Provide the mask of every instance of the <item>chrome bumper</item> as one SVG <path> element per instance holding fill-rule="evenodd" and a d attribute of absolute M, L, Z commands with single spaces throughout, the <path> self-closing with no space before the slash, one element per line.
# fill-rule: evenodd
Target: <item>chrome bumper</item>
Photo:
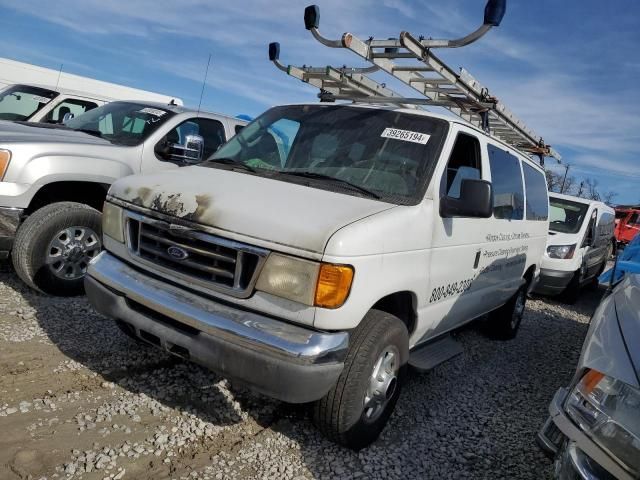
<path fill-rule="evenodd" d="M 10 251 L 13 245 L 14 239 L 19 226 L 23 211 L 22 209 L 2 207 L 0 207 L 0 259 L 7 258 Z"/>
<path fill-rule="evenodd" d="M 336 382 L 342 370 L 348 346 L 348 332 L 328 333 L 315 331 L 256 313 L 242 310 L 190 292 L 140 272 L 107 252 L 103 252 L 89 267 L 84 284 L 90 301 L 100 313 L 129 325 L 132 332 L 141 339 L 160 347 L 175 355 L 197 362 L 225 376 L 241 382 L 269 396 L 293 403 L 306 403 L 323 397 Z"/>
<path fill-rule="evenodd" d="M 595 443 L 565 415 L 563 406 L 568 393 L 566 389 L 561 388 L 556 393 L 549 407 L 550 416 L 538 435 L 538 442 L 545 451 L 554 455 L 556 459 L 555 468 L 556 478 L 563 480 L 606 480 L 614 478 L 621 480 L 633 480 L 632 476 Z"/>

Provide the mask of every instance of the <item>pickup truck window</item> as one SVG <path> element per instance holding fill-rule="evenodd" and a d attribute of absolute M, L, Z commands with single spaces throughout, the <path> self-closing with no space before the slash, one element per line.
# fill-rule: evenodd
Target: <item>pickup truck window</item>
<path fill-rule="evenodd" d="M 448 127 L 447 121 L 396 111 L 355 107 L 316 105 L 278 107 L 271 109 L 242 130 L 202 165 L 214 168 L 233 168 L 229 161 L 240 164 L 242 173 L 258 175 L 359 196 L 369 196 L 393 203 L 415 204 L 420 201 L 435 167 Z"/>
<path fill-rule="evenodd" d="M 588 204 L 580 203 L 562 199 L 550 197 L 549 219 L 550 223 L 550 230 L 559 233 L 577 233 L 580 229 L 586 216 L 589 206 Z"/>
<path fill-rule="evenodd" d="M 140 144 L 171 117 L 175 114 L 169 110 L 134 102 L 112 102 L 89 111 L 69 121 L 66 126 L 71 129 L 84 132 L 107 140 L 116 145 L 132 146 Z"/>
<path fill-rule="evenodd" d="M 58 92 L 38 87 L 34 87 L 25 85 L 14 85 L 0 92 L 0 120 L 23 121 L 27 120 L 39 111 L 53 99 L 59 95 Z"/>
<path fill-rule="evenodd" d="M 40 121 L 48 123 L 62 123 L 65 114 L 70 113 L 76 117 L 88 111 L 98 107 L 96 103 L 84 100 L 76 99 L 68 99 L 61 102 Z"/>

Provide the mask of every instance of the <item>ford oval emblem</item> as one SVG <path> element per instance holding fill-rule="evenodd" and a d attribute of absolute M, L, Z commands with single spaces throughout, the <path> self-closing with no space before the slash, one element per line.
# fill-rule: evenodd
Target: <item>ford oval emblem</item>
<path fill-rule="evenodd" d="M 181 261 L 187 259 L 189 255 L 187 251 L 186 251 L 180 247 L 176 246 L 170 246 L 167 250 L 167 252 L 173 259 Z"/>

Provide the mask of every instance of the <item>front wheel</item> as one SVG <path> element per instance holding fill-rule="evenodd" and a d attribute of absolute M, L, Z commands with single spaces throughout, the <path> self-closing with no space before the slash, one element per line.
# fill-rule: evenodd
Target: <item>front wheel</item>
<path fill-rule="evenodd" d="M 326 437 L 343 446 L 356 450 L 366 447 L 377 439 L 391 415 L 399 396 L 409 354 L 408 349 L 408 331 L 403 322 L 395 316 L 381 311 L 371 310 L 352 334 L 350 346 L 343 371 L 336 384 L 328 394 L 313 405 L 312 414 L 313 422 Z"/>
<path fill-rule="evenodd" d="M 509 340 L 515 338 L 520 327 L 526 306 L 528 285 L 526 282 L 511 298 L 507 303 L 490 313 L 487 325 L 488 333 L 493 337 L 500 340 Z"/>
<path fill-rule="evenodd" d="M 99 254 L 102 248 L 101 233 L 101 213 L 86 205 L 73 202 L 58 202 L 46 206 L 36 211 L 27 218 L 18 231 L 15 240 L 12 255 L 13 264 L 17 274 L 26 284 L 35 289 L 50 295 L 71 296 L 83 293 L 83 279 L 90 260 Z"/>

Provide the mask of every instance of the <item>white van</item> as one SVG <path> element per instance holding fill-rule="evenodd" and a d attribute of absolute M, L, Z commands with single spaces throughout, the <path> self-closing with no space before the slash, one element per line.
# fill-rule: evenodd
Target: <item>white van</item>
<path fill-rule="evenodd" d="M 614 229 L 615 225 L 615 213 L 612 208 L 601 202 L 550 192 L 549 236 L 539 279 L 534 289 L 536 293 L 551 295 L 563 294 L 565 301 L 572 303 L 576 301 L 581 287 L 595 280 L 604 269 L 612 253 L 615 243 Z"/>
<path fill-rule="evenodd" d="M 121 92 L 116 89 L 104 89 L 92 91 L 78 91 L 64 88 L 30 84 L 13 84 L 0 91 L 0 120 L 36 123 L 62 124 L 65 120 L 75 117 L 104 104 L 117 100 L 160 101 L 165 104 L 170 102 L 174 105 L 182 105 L 182 101 L 174 98 L 124 87 L 119 88 L 125 91 Z"/>
<path fill-rule="evenodd" d="M 268 395 L 292 403 L 315 402 L 314 419 L 319 428 L 337 442 L 356 449 L 371 443 L 379 434 L 394 408 L 406 363 L 427 370 L 448 357 L 440 355 L 449 332 L 491 311 L 489 326 L 497 338 L 512 339 L 520 326 L 529 287 L 536 279 L 547 238 L 548 197 L 544 171 L 527 156 L 461 120 L 421 110 L 379 106 L 308 104 L 273 107 L 245 128 L 200 166 L 118 180 L 110 189 L 105 206 L 103 228 L 105 251 L 90 263 L 85 283 L 87 296 L 98 311 L 114 319 L 130 335 L 208 367 Z"/>

